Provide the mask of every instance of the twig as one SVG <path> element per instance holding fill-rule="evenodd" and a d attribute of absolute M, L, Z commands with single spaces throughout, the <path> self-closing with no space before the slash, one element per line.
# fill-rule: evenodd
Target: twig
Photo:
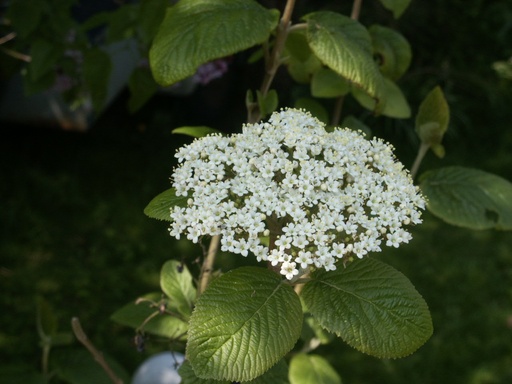
<path fill-rule="evenodd" d="M 5 37 L 0 38 L 0 45 L 1 45 L 15 38 L 16 37 L 16 33 L 15 32 L 11 32 L 4 36 Z"/>
<path fill-rule="evenodd" d="M 31 56 L 23 54 L 13 50 L 7 48 L 1 47 L 0 48 L 1 50 L 8 55 L 28 63 L 29 62 L 31 62 Z"/>
<path fill-rule="evenodd" d="M 350 18 L 351 17 L 354 20 L 358 20 L 359 18 L 362 2 L 362 0 L 354 0 L 354 1 Z"/>
<path fill-rule="evenodd" d="M 209 246 L 208 251 L 202 264 L 200 278 L 199 276 L 198 297 L 205 290 L 210 281 L 211 276 L 213 271 L 213 267 L 216 255 L 219 247 L 220 239 L 220 235 L 212 236 Z"/>
<path fill-rule="evenodd" d="M 331 123 L 332 126 L 339 126 L 339 125 L 341 118 L 341 113 L 345 97 L 344 96 L 340 96 L 336 99 L 335 103 L 332 116 Z"/>
<path fill-rule="evenodd" d="M 101 352 L 98 351 L 90 341 L 85 333 L 82 328 L 78 318 L 74 317 L 71 321 L 73 332 L 78 340 L 85 346 L 95 359 L 101 366 L 107 374 L 114 384 L 123 384 L 123 381 L 119 378 L 115 374 L 106 361 Z"/>

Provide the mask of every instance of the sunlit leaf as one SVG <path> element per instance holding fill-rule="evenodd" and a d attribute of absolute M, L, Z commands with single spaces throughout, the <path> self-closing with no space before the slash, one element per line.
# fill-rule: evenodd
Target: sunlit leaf
<path fill-rule="evenodd" d="M 150 50 L 150 63 L 156 81 L 160 84 L 167 86 L 193 75 L 199 66 L 213 60 L 231 55 L 266 41 L 277 25 L 279 14 L 275 11 L 266 9 L 253 0 L 232 0 L 228 2 L 221 0 L 182 0 L 168 8 L 167 12 Z"/>
<path fill-rule="evenodd" d="M 181 126 L 183 127 L 176 128 L 171 132 L 174 134 L 182 134 L 190 136 L 197 138 L 200 138 L 211 134 L 215 134 L 222 133 L 218 130 L 210 127 L 204 126 Z"/>
<path fill-rule="evenodd" d="M 448 223 L 473 229 L 488 229 L 493 228 L 503 230 L 512 230 L 512 183 L 496 175 L 475 169 L 453 166 L 430 171 L 422 175 L 420 181 L 420 188 L 428 200 L 428 208 L 432 213 Z"/>
<path fill-rule="evenodd" d="M 309 311 L 323 327 L 339 336 L 350 345 L 363 352 L 381 358 L 396 358 L 410 355 L 428 340 L 433 331 L 431 318 L 426 303 L 408 279 L 401 273 L 390 266 L 371 258 L 365 258 L 350 263 L 345 267 L 340 264 L 335 272 L 319 270 L 312 274 L 312 280 L 304 286 L 302 297 Z"/>
<path fill-rule="evenodd" d="M 307 36 L 311 49 L 320 60 L 331 69 L 362 89 L 374 99 L 379 100 L 382 86 L 382 76 L 373 58 L 371 37 L 365 27 L 356 21 L 343 15 L 331 12 L 315 12 L 304 17 L 307 23 Z"/>
<path fill-rule="evenodd" d="M 204 293 L 199 297 L 189 323 L 190 328 L 187 346 L 187 357 L 190 361 L 197 377 L 219 380 L 250 381 L 263 374 L 279 361 L 294 345 L 300 335 L 303 316 L 300 301 L 292 287 L 282 280 L 281 276 L 270 270 L 254 267 L 243 267 L 231 271 L 212 281 Z"/>
<path fill-rule="evenodd" d="M 289 371 L 290 384 L 315 384 L 319 383 L 326 384 L 341 384 L 341 379 L 334 369 L 324 357 L 317 355 L 301 353 L 294 355 L 290 362 L 290 373 Z"/>
<path fill-rule="evenodd" d="M 172 222 L 170 211 L 174 206 L 185 207 L 187 206 L 188 196 L 177 196 L 174 188 L 171 188 L 161 193 L 151 200 L 149 204 L 145 207 L 144 212 L 148 217 L 160 220 Z"/>

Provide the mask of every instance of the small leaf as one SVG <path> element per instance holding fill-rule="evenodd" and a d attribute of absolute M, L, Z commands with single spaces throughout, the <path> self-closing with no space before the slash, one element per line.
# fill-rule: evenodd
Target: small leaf
<path fill-rule="evenodd" d="M 277 109 L 278 105 L 278 96 L 276 90 L 270 90 L 264 98 L 262 94 L 258 89 L 256 92 L 257 96 L 258 104 L 261 116 L 263 118 L 271 114 Z"/>
<path fill-rule="evenodd" d="M 188 196 L 177 196 L 174 188 L 171 188 L 161 193 L 151 200 L 149 204 L 145 207 L 144 212 L 148 217 L 160 220 L 172 222 L 170 214 L 171 209 L 175 206 L 183 207 L 187 206 Z"/>
<path fill-rule="evenodd" d="M 283 281 L 279 275 L 269 270 L 255 267 L 243 267 L 231 271 L 212 281 L 204 293 L 200 296 L 189 322 L 190 327 L 186 353 L 197 376 L 218 380 L 247 381 L 252 380 L 264 373 L 280 360 L 294 345 L 300 335 L 303 316 L 300 301 L 290 285 Z"/>
<path fill-rule="evenodd" d="M 138 303 L 133 302 L 126 305 L 111 315 L 111 320 L 123 325 L 136 329 L 139 329 L 144 332 L 173 339 L 183 339 L 188 328 L 187 323 L 175 317 L 168 314 L 155 314 L 159 309 L 151 306 L 151 302 L 159 302 L 162 296 L 159 292 L 142 296 L 147 301 L 142 301 Z M 151 320 L 146 320 L 152 315 Z"/>
<path fill-rule="evenodd" d="M 395 19 L 398 19 L 403 13 L 407 8 L 409 5 L 411 0 L 380 0 L 384 7 L 392 12 Z"/>
<path fill-rule="evenodd" d="M 289 33 L 285 43 L 284 61 L 288 71 L 293 80 L 304 85 L 310 83 L 313 75 L 322 68 L 322 64 L 309 47 L 305 31 L 299 30 Z"/>
<path fill-rule="evenodd" d="M 420 188 L 428 199 L 428 209 L 436 216 L 450 224 L 473 229 L 488 229 L 493 228 L 501 230 L 512 230 L 512 183 L 496 175 L 475 169 L 453 166 L 427 172 L 420 177 Z"/>
<path fill-rule="evenodd" d="M 348 116 L 344 118 L 344 119 L 340 125 L 340 127 L 346 127 L 356 131 L 360 131 L 367 135 L 365 136 L 369 139 L 372 135 L 372 132 L 370 128 L 360 120 L 355 117 L 352 115 L 348 115 Z"/>
<path fill-rule="evenodd" d="M 380 107 L 368 94 L 367 94 L 358 88 L 352 88 L 352 94 L 357 101 L 365 108 L 388 117 L 397 118 L 409 118 L 411 115 L 411 111 L 408 103 L 400 88 L 391 80 L 387 78 L 383 78 L 383 85 L 384 83 Z"/>
<path fill-rule="evenodd" d="M 334 369 L 325 358 L 318 355 L 310 355 L 302 353 L 298 353 L 292 358 L 290 364 L 290 370 L 289 374 L 290 380 L 290 384 L 315 384 L 319 383 L 326 384 L 341 384 L 341 379 Z"/>
<path fill-rule="evenodd" d="M 130 113 L 133 113 L 140 109 L 158 90 L 158 86 L 154 80 L 148 68 L 136 68 L 129 77 L 128 85 L 130 92 L 130 98 L 128 102 L 128 108 Z"/>
<path fill-rule="evenodd" d="M 392 29 L 378 25 L 373 25 L 368 29 L 372 39 L 374 55 L 377 57 L 380 70 L 384 75 L 392 80 L 396 81 L 405 73 L 409 66 L 412 58 L 412 52 L 408 41 L 399 33 Z"/>
<path fill-rule="evenodd" d="M 93 48 L 85 51 L 84 55 L 83 72 L 85 82 L 89 91 L 94 109 L 98 113 L 105 105 L 107 99 L 109 79 L 112 67 L 110 57 L 107 53 L 98 48 Z"/>
<path fill-rule="evenodd" d="M 184 126 L 182 127 L 176 128 L 171 132 L 174 134 L 182 134 L 198 138 L 204 137 L 211 134 L 218 134 L 222 132 L 218 130 L 210 127 L 204 126 Z"/>
<path fill-rule="evenodd" d="M 348 17 L 332 12 L 315 12 L 304 17 L 307 23 L 307 36 L 311 49 L 322 62 L 334 71 L 361 88 L 373 98 L 379 100 L 381 96 L 382 77 L 376 64 L 373 59 L 371 38 L 366 28 L 356 21 Z"/>
<path fill-rule="evenodd" d="M 160 285 L 163 291 L 169 298 L 173 306 L 177 308 L 178 312 L 188 319 L 192 311 L 193 304 L 196 297 L 196 290 L 193 284 L 192 276 L 186 266 L 175 260 L 170 260 L 163 265 L 160 276 Z"/>
<path fill-rule="evenodd" d="M 444 96 L 443 92 L 439 86 L 436 86 L 425 98 L 420 105 L 418 113 L 416 117 L 415 128 L 418 135 L 423 143 L 431 145 L 436 144 L 440 144 L 445 133 L 447 131 L 450 117 L 449 107 Z"/>
<path fill-rule="evenodd" d="M 253 0 L 232 0 L 228 2 L 221 0 L 181 0 L 175 5 L 169 8 L 151 47 L 150 54 L 150 61 L 155 79 L 158 83 L 167 86 L 193 75 L 199 66 L 216 59 L 228 56 L 266 41 L 278 24 L 278 12 L 266 9 Z"/>
<path fill-rule="evenodd" d="M 54 313 L 54 309 L 50 305 L 47 300 L 42 297 L 38 296 L 36 299 L 37 319 L 38 330 L 41 334 L 40 333 L 40 338 L 48 338 L 53 336 L 57 333 L 58 325 L 57 318 Z"/>
<path fill-rule="evenodd" d="M 348 82 L 343 78 L 335 72 L 327 68 L 323 68 L 313 74 L 311 85 L 311 92 L 312 96 L 322 98 L 331 98 L 343 96 L 350 92 L 350 86 Z"/>
<path fill-rule="evenodd" d="M 353 347 L 365 353 L 381 358 L 397 358 L 411 354 L 427 341 L 433 331 L 431 318 L 426 303 L 408 279 L 394 268 L 372 258 L 365 258 L 351 262 L 345 268 L 341 264 L 335 272 L 319 270 L 312 274 L 312 280 L 306 283 L 302 292 L 302 297 L 310 312 L 324 328 L 336 334 Z"/>
<path fill-rule="evenodd" d="M 294 108 L 300 109 L 304 109 L 311 113 L 315 117 L 327 125 L 329 122 L 329 115 L 325 107 L 321 103 L 314 99 L 310 98 L 301 98 L 297 100 L 294 105 Z"/>

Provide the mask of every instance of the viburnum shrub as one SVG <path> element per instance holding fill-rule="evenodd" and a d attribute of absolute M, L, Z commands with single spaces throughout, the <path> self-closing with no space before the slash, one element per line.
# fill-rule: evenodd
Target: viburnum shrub
<path fill-rule="evenodd" d="M 420 223 L 424 208 L 449 223 L 475 229 L 493 228 L 512 229 L 512 213 L 503 196 L 512 196 L 512 186 L 505 180 L 482 171 L 453 166 L 421 174 L 418 187 L 412 183 L 428 150 L 443 158 L 445 149 L 441 142 L 449 124 L 449 109 L 441 88 L 436 86 L 421 102 L 413 124 L 421 145 L 410 172 L 395 158 L 393 146 L 376 137 L 362 133 L 372 131 L 363 119 L 370 114 L 397 119 L 411 118 L 411 108 L 396 82 L 408 69 L 413 54 L 407 41 L 398 31 L 377 24 L 367 28 L 358 22 L 362 1 L 354 0 L 350 17 L 324 10 L 292 18 L 295 2 L 288 0 L 282 13 L 266 9 L 254 0 L 182 0 L 168 8 L 149 52 L 152 75 L 160 85 L 172 85 L 194 75 L 200 66 L 258 45 L 250 61 L 264 60 L 265 73 L 259 90 L 246 92 L 247 124 L 240 122 L 241 132 L 228 136 L 210 127 L 179 127 L 173 131 L 197 138 L 176 152 L 177 165 L 172 172 L 171 187 L 153 199 L 145 209 L 147 216 L 170 222 L 169 235 L 199 243 L 203 249 L 198 276 L 193 276 L 181 254 L 163 265 L 161 275 L 162 294 L 149 294 L 113 313 L 113 320 L 136 328 L 139 340 L 148 332 L 179 342 L 187 358 L 178 370 L 183 383 L 237 382 L 310 384 L 342 382 L 339 375 L 323 356 L 310 353 L 336 336 L 358 350 L 380 358 L 399 358 L 413 353 L 430 338 L 434 328 L 426 302 L 402 273 L 372 256 L 386 247 L 393 249 L 412 240 L 410 228 Z M 270 88 L 281 64 L 296 83 L 308 85 L 311 97 L 297 100 L 293 106 L 279 110 L 279 92 Z M 214 262 L 219 251 L 232 255 L 233 266 L 244 258 L 256 258 L 258 266 L 240 266 L 226 271 Z M 395 19 L 405 11 L 409 1 L 380 1 Z M 342 105 L 351 97 L 366 113 L 343 116 Z M 323 99 L 333 99 L 331 114 L 320 101 Z"/>

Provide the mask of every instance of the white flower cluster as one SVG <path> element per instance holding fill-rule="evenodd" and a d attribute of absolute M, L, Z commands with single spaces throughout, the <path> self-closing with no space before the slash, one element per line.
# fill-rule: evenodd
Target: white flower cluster
<path fill-rule="evenodd" d="M 289 279 L 312 268 L 335 269 L 337 260 L 354 255 L 361 258 L 370 252 L 380 251 L 381 242 L 394 247 L 411 239 L 410 233 L 403 229 L 404 225 L 421 223 L 419 209 L 424 209 L 425 201 L 403 166 L 395 159 L 390 145 L 378 139 L 367 140 L 360 133 L 347 129 L 337 129 L 330 133 L 326 132 L 322 123 L 303 110 L 287 109 L 273 114 L 268 122 L 244 126 L 242 133 L 228 137 L 213 135 L 202 138 L 178 150 L 176 156 L 181 165 L 174 170 L 173 183 L 177 196 L 189 196 L 187 207 L 176 207 L 171 211 L 172 223 L 169 233 L 178 239 L 182 233 L 195 243 L 204 235 L 221 235 L 221 249 L 244 256 L 251 252 L 260 260 L 268 261 Z"/>

